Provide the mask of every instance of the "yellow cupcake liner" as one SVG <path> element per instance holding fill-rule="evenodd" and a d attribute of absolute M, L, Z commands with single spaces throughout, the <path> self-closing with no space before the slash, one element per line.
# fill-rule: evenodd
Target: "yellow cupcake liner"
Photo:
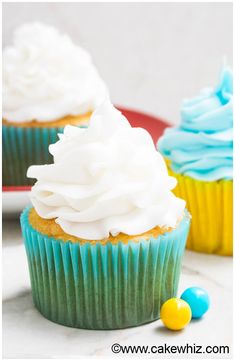
<path fill-rule="evenodd" d="M 180 174 L 173 172 L 169 165 L 169 161 L 168 164 L 169 175 L 173 176 L 177 179 L 178 183 L 173 193 L 186 201 L 186 206 L 192 216 L 192 222 L 190 231 L 186 246 L 188 249 L 199 252 L 230 256 L 233 255 L 233 180 L 206 181 L 202 181 Z"/>

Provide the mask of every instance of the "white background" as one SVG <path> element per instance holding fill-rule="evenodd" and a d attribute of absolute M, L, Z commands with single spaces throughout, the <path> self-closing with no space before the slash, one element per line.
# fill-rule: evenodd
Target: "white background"
<path fill-rule="evenodd" d="M 3 3 L 3 45 L 9 44 L 12 40 L 12 34 L 15 27 L 25 22 L 38 20 L 56 26 L 62 31 L 68 33 L 76 43 L 83 46 L 92 54 L 94 62 L 108 85 L 112 100 L 115 104 L 122 105 L 137 109 L 163 117 L 172 123 L 177 123 L 180 118 L 179 112 L 182 98 L 196 96 L 202 87 L 216 84 L 222 64 L 223 57 L 227 56 L 227 63 L 232 65 L 232 3 L 160 3 Z"/>

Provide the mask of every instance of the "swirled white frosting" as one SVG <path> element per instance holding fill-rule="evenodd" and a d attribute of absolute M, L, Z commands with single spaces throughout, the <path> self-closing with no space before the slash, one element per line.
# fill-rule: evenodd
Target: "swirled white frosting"
<path fill-rule="evenodd" d="M 28 170 L 27 176 L 38 179 L 31 192 L 31 200 L 38 214 L 45 219 L 56 218 L 56 221 L 66 233 L 88 240 L 99 240 L 122 232 L 129 235 L 137 235 L 149 230 L 156 226 L 165 226 L 174 227 L 183 213 L 185 206 L 185 202 L 174 195 L 171 191 L 176 185 L 176 179 L 168 175 L 166 166 L 162 156 L 156 150 L 150 134 L 142 128 L 132 128 L 126 118 L 106 100 L 92 115 L 89 128 L 85 129 L 71 126 L 66 126 L 63 134 L 59 134 L 60 140 L 49 148 L 50 152 L 54 157 L 54 165 L 31 166 Z"/>
<path fill-rule="evenodd" d="M 67 115 L 77 115 L 92 111 L 102 102 L 107 94 L 107 89 L 92 63 L 90 55 L 83 49 L 73 43 L 71 39 L 66 35 L 60 34 L 55 28 L 38 23 L 30 23 L 22 26 L 17 29 L 14 34 L 13 45 L 5 48 L 3 52 L 3 117 L 9 121 L 22 122 L 36 120 L 40 122 L 47 121 L 52 121 L 63 117 Z"/>

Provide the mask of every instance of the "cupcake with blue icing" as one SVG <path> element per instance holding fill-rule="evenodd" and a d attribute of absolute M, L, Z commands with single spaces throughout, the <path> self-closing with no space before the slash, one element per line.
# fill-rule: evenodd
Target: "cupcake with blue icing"
<path fill-rule="evenodd" d="M 114 329 L 140 325 L 158 319 L 161 306 L 168 298 L 176 297 L 182 258 L 190 223 L 190 216 L 185 207 L 185 201 L 175 196 L 172 191 L 176 184 L 176 180 L 168 174 L 166 165 L 162 156 L 156 149 L 149 132 L 141 128 L 132 128 L 127 119 L 108 102 L 97 108 L 93 114 L 88 128 L 66 126 L 58 142 L 50 146 L 50 152 L 54 158 L 54 164 L 30 166 L 27 176 L 38 179 L 31 191 L 31 199 L 33 206 L 25 209 L 21 217 L 21 224 L 28 260 L 33 298 L 36 307 L 48 319 L 67 326 L 92 329 Z"/>
<path fill-rule="evenodd" d="M 195 251 L 225 255 L 232 255 L 233 248 L 232 243 L 232 200 L 233 182 L 232 178 L 233 166 L 233 111 L 232 107 L 233 97 L 233 74 L 229 68 L 224 68 L 221 74 L 219 84 L 215 89 L 207 88 L 202 90 L 199 96 L 184 101 L 181 110 L 181 122 L 180 126 L 167 129 L 157 144 L 158 149 L 164 156 L 167 161 L 170 173 L 177 178 L 178 183 L 174 193 L 185 199 L 193 218 L 192 226 L 187 244 L 188 248 Z"/>

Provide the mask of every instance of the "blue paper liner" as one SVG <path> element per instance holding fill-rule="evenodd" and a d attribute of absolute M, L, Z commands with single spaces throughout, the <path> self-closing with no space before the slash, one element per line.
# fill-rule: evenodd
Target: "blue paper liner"
<path fill-rule="evenodd" d="M 48 237 L 33 229 L 28 220 L 30 208 L 26 208 L 21 216 L 21 225 L 28 261 L 34 303 L 37 308 L 45 317 L 54 322 L 73 327 L 91 329 L 116 329 L 139 325 L 158 319 L 161 305 L 168 299 L 176 296 L 177 292 L 181 263 L 190 224 L 190 217 L 187 213 L 176 229 L 149 240 L 141 239 L 137 242 L 130 242 L 126 244 L 120 242 L 116 245 L 109 243 L 102 245 L 98 242 L 94 245 L 88 242 L 82 245 L 78 243 L 66 242 Z"/>
<path fill-rule="evenodd" d="M 28 167 L 32 165 L 47 164 L 53 163 L 53 158 L 48 149 L 49 145 L 55 143 L 58 139 L 58 133 L 62 133 L 65 127 L 56 127 L 52 128 L 40 127 L 17 127 L 10 125 L 2 125 L 2 132 L 3 146 L 2 150 L 3 174 L 2 186 L 15 186 L 34 185 L 35 180 L 26 177 Z"/>

